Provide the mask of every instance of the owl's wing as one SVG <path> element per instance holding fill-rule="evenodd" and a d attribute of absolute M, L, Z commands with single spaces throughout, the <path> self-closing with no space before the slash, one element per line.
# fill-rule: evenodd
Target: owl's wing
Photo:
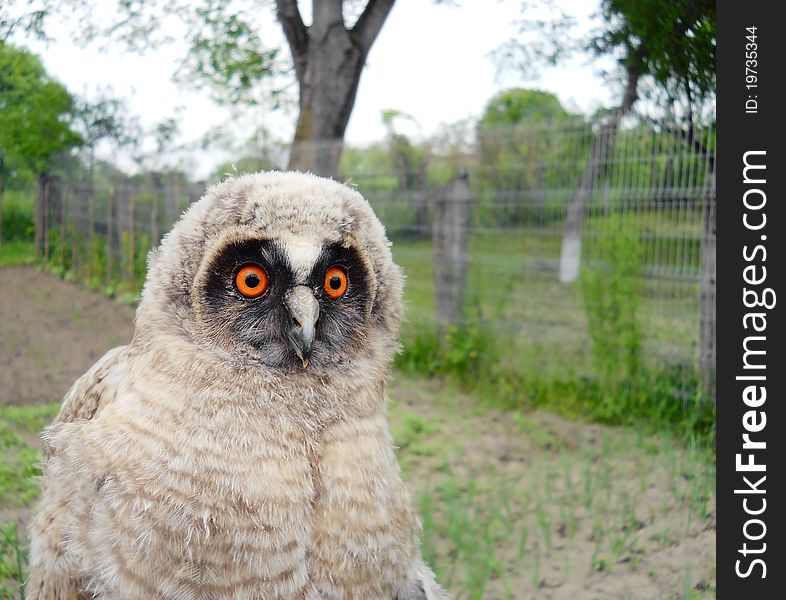
<path fill-rule="evenodd" d="M 115 396 L 116 387 L 111 379 L 107 382 L 107 377 L 112 373 L 126 350 L 126 345 L 110 350 L 100 359 L 81 377 L 75 382 L 66 394 L 63 400 L 60 411 L 53 421 L 51 426 L 63 423 L 73 422 L 80 419 L 89 420 L 93 417 L 100 407 L 112 401 Z"/>
<path fill-rule="evenodd" d="M 30 526 L 31 543 L 30 558 L 30 572 L 25 588 L 26 600 L 77 600 L 88 597 L 81 593 L 77 573 L 72 573 L 61 551 L 62 531 L 70 526 L 70 512 L 62 496 L 62 490 L 51 489 L 58 486 L 47 485 L 47 467 L 56 451 L 47 443 L 43 468 L 43 491 L 36 515 Z M 75 382 L 66 394 L 58 414 L 48 429 L 55 429 L 60 425 L 93 418 L 100 408 L 115 400 L 117 393 L 117 377 L 123 373 L 119 363 L 123 360 L 125 347 L 118 347 L 108 352 L 86 373 Z"/>
<path fill-rule="evenodd" d="M 434 575 L 430 568 L 420 559 L 415 562 L 408 575 L 407 579 L 407 583 L 396 595 L 395 600 L 450 600 L 451 596 L 437 583 Z"/>

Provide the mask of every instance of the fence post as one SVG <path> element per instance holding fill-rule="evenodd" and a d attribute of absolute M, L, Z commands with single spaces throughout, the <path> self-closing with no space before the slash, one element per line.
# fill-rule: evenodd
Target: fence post
<path fill-rule="evenodd" d="M 135 278 L 135 213 L 135 195 L 133 191 L 129 194 L 129 260 L 127 272 L 128 276 L 128 281 L 132 286 Z"/>
<path fill-rule="evenodd" d="M 200 199 L 204 194 L 206 190 L 206 186 L 205 181 L 200 180 L 196 182 L 190 187 L 188 197 L 188 204 L 189 206 Z"/>
<path fill-rule="evenodd" d="M 72 187 L 71 198 L 71 234 L 72 238 L 71 247 L 71 270 L 75 278 L 79 277 L 80 260 L 79 259 L 79 251 L 80 237 L 78 227 L 78 213 L 82 213 L 82 208 L 83 186 L 77 183 Z"/>
<path fill-rule="evenodd" d="M 438 335 L 443 338 L 447 325 L 460 326 L 463 318 L 463 306 L 468 265 L 467 254 L 470 220 L 471 191 L 469 186 L 468 175 L 464 173 L 458 177 L 441 193 L 437 195 L 433 224 L 434 274 Z"/>
<path fill-rule="evenodd" d="M 46 196 L 47 180 L 45 175 L 39 174 L 38 179 L 37 194 L 35 208 L 35 255 L 36 259 L 40 258 L 43 254 L 44 238 L 44 220 Z"/>
<path fill-rule="evenodd" d="M 3 208 L 4 186 L 4 166 L 3 157 L 4 156 L 0 155 L 0 246 L 2 246 L 3 236 L 2 228 L 3 216 Z"/>
<path fill-rule="evenodd" d="M 170 173 L 169 180 L 166 185 L 172 190 L 168 193 L 172 196 L 172 203 L 175 208 L 175 214 L 171 221 L 167 220 L 166 225 L 167 229 L 171 228 L 173 223 L 179 218 L 185 205 L 183 198 L 183 190 L 180 189 L 180 179 L 178 178 L 176 173 Z M 184 196 L 188 197 L 188 191 L 186 191 Z"/>
<path fill-rule="evenodd" d="M 168 230 L 178 217 L 180 212 L 179 205 L 180 192 L 178 176 L 176 171 L 171 171 L 168 173 L 165 193 L 165 228 Z M 157 245 L 159 240 L 155 239 L 153 245 Z"/>
<path fill-rule="evenodd" d="M 61 203 L 60 244 L 60 255 L 61 277 L 64 277 L 65 273 L 65 261 L 66 239 L 66 220 L 67 202 L 69 194 L 69 188 L 66 188 L 65 193 L 62 194 Z"/>
<path fill-rule="evenodd" d="M 95 273 L 94 231 L 94 199 L 95 191 L 93 186 L 91 183 L 87 188 L 87 245 L 87 249 L 89 254 L 88 263 L 88 279 L 92 280 Z"/>
<path fill-rule="evenodd" d="M 544 162 L 539 159 L 536 163 L 536 188 L 534 197 L 535 213 L 536 214 L 535 221 L 536 225 L 542 225 L 544 221 L 544 215 L 546 203 L 546 190 L 544 173 L 546 168 Z"/>
<path fill-rule="evenodd" d="M 700 367 L 706 403 L 715 399 L 716 363 L 716 204 L 715 171 L 711 166 L 711 171 L 708 175 L 708 185 L 704 196 L 703 219 L 703 228 L 701 240 L 700 275 Z"/>
<path fill-rule="evenodd" d="M 110 189 L 107 201 L 107 225 L 106 248 L 106 280 L 107 286 L 111 285 L 112 277 L 113 240 L 112 229 L 113 225 L 112 220 L 112 216 L 114 201 L 115 189 L 113 185 Z"/>
<path fill-rule="evenodd" d="M 130 227 L 128 220 L 129 216 L 129 186 L 127 180 L 118 180 L 115 189 L 114 208 L 115 212 L 114 217 L 115 234 L 113 237 L 113 251 L 117 258 L 118 274 L 116 278 L 118 282 L 124 282 L 128 280 L 128 267 L 127 252 L 130 239 L 129 233 Z"/>
<path fill-rule="evenodd" d="M 150 247 L 153 247 L 157 244 L 159 235 L 158 226 L 158 217 L 160 198 L 164 195 L 163 190 L 163 181 L 161 172 L 153 172 L 151 175 L 153 187 L 153 193 L 150 222 Z M 164 209 L 165 209 L 165 213 L 168 212 L 168 203 L 166 203 Z"/>
<path fill-rule="evenodd" d="M 424 238 L 427 234 L 429 222 L 429 205 L 428 207 L 429 194 L 427 173 L 428 169 L 428 162 L 422 158 L 418 164 L 415 179 L 416 211 L 416 236 Z"/>

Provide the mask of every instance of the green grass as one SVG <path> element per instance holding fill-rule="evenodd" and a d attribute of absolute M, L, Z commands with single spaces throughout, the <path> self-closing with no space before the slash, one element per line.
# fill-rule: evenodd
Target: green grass
<path fill-rule="evenodd" d="M 19 240 L 12 240 L 10 241 L 4 241 L 0 247 L 0 267 L 5 266 L 29 264 L 33 264 L 35 260 L 35 249 L 33 241 Z"/>
<path fill-rule="evenodd" d="M 413 406 L 422 406 L 427 412 L 427 428 L 421 428 L 409 409 L 393 403 L 390 418 L 404 476 L 415 490 L 416 502 L 423 521 L 423 554 L 441 581 L 459 599 L 540 597 L 549 587 L 586 580 L 588 586 L 600 576 L 622 581 L 652 567 L 652 584 L 679 577 L 680 586 L 668 592 L 679 598 L 686 585 L 696 597 L 713 597 L 710 564 L 699 564 L 690 572 L 665 574 L 663 565 L 648 567 L 653 557 L 669 555 L 674 547 L 702 534 L 713 518 L 715 482 L 713 450 L 679 440 L 668 431 L 652 434 L 641 429 L 611 428 L 593 429 L 536 413 L 512 413 L 509 420 L 466 408 L 484 403 L 480 398 L 469 398 L 454 386 L 429 384 L 428 390 L 409 399 Z M 436 455 L 421 452 L 429 446 L 440 448 Z M 423 406 L 424 394 L 432 395 L 429 406 Z"/>
<path fill-rule="evenodd" d="M 27 561 L 23 537 L 20 533 L 18 523 L 11 522 L 0 525 L 0 600 L 24 600 L 24 586 L 19 584 L 25 580 L 26 567 Z"/>
<path fill-rule="evenodd" d="M 0 506 L 15 507 L 25 506 L 34 499 L 37 492 L 37 484 L 32 478 L 40 473 L 39 466 L 41 454 L 36 444 L 31 444 L 31 439 L 36 437 L 43 427 L 50 422 L 59 409 L 59 403 L 40 406 L 26 407 L 16 406 L 0 406 Z"/>
<path fill-rule="evenodd" d="M 7 511 L 30 508 L 38 494 L 38 477 L 41 473 L 40 465 L 42 457 L 41 447 L 37 440 L 41 430 L 50 422 L 59 410 L 59 403 L 37 406 L 0 406 L 0 510 Z M 18 583 L 24 580 L 27 550 L 24 536 L 20 530 L 22 524 L 13 518 L 0 524 L 0 598 L 21 598 L 23 591 L 19 589 Z"/>
<path fill-rule="evenodd" d="M 34 235 L 33 218 L 33 196 L 14 190 L 6 190 L 2 198 L 2 243 L 0 243 L 0 267 L 4 266 L 22 264 L 31 264 L 34 260 L 35 249 L 32 240 Z"/>

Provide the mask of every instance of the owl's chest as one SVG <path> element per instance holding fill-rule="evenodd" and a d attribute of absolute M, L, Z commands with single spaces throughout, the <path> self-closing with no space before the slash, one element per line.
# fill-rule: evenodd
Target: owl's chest
<path fill-rule="evenodd" d="M 105 511 L 95 517 L 105 522 L 95 530 L 112 531 L 113 546 L 123 549 L 125 568 L 132 578 L 155 574 L 154 580 L 181 590 L 192 589 L 194 598 L 339 598 L 392 597 L 393 583 L 399 577 L 413 546 L 414 518 L 385 431 L 354 432 L 310 441 L 282 434 L 268 439 L 257 437 L 248 442 L 217 444 L 205 433 L 175 434 L 168 440 L 151 436 L 140 443 L 140 431 L 136 432 L 137 453 L 129 473 L 119 468 L 104 490 Z M 123 573 L 117 573 L 116 581 L 124 582 Z M 119 520 L 131 526 L 115 527 Z"/>
<path fill-rule="evenodd" d="M 401 581 L 417 547 L 418 524 L 412 509 L 408 491 L 402 481 L 384 418 L 379 416 L 338 424 L 327 430 L 322 438 L 320 457 L 316 470 L 316 495 L 314 505 L 313 529 L 309 547 L 310 581 L 320 598 L 393 598 L 396 583 Z"/>
<path fill-rule="evenodd" d="M 219 444 L 209 431 L 154 428 L 138 421 L 133 423 L 113 423 L 112 443 L 103 443 L 100 461 L 95 466 L 105 472 L 86 527 L 72 543 L 74 553 L 81 553 L 86 563 L 102 564 L 101 580 L 93 583 L 98 598 L 173 598 L 209 600 L 244 598 L 303 598 L 309 581 L 307 553 L 312 535 L 315 489 L 312 464 L 302 442 L 282 436 L 274 443 L 259 436 L 230 438 Z"/>

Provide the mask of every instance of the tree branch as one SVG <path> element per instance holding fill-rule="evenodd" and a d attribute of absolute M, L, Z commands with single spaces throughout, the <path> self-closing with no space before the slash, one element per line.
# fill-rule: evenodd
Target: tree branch
<path fill-rule="evenodd" d="M 308 43 L 308 34 L 307 29 L 303 22 L 296 0 L 276 0 L 276 14 L 278 19 L 281 24 L 291 51 L 297 76 L 300 81 L 304 72 L 307 55 Z"/>
<path fill-rule="evenodd" d="M 354 26 L 351 31 L 355 38 L 364 55 L 368 55 L 367 54 L 380 31 L 393 5 L 395 0 L 368 0 L 367 5 Z"/>
<path fill-rule="evenodd" d="M 655 118 L 635 111 L 637 117 L 658 127 L 663 131 L 671 134 L 683 140 L 696 152 L 700 155 L 707 157 L 709 165 L 710 171 L 714 171 L 715 154 L 713 150 L 696 138 L 693 132 L 693 125 L 690 125 L 691 130 L 687 131 L 679 127 L 667 125 Z"/>

